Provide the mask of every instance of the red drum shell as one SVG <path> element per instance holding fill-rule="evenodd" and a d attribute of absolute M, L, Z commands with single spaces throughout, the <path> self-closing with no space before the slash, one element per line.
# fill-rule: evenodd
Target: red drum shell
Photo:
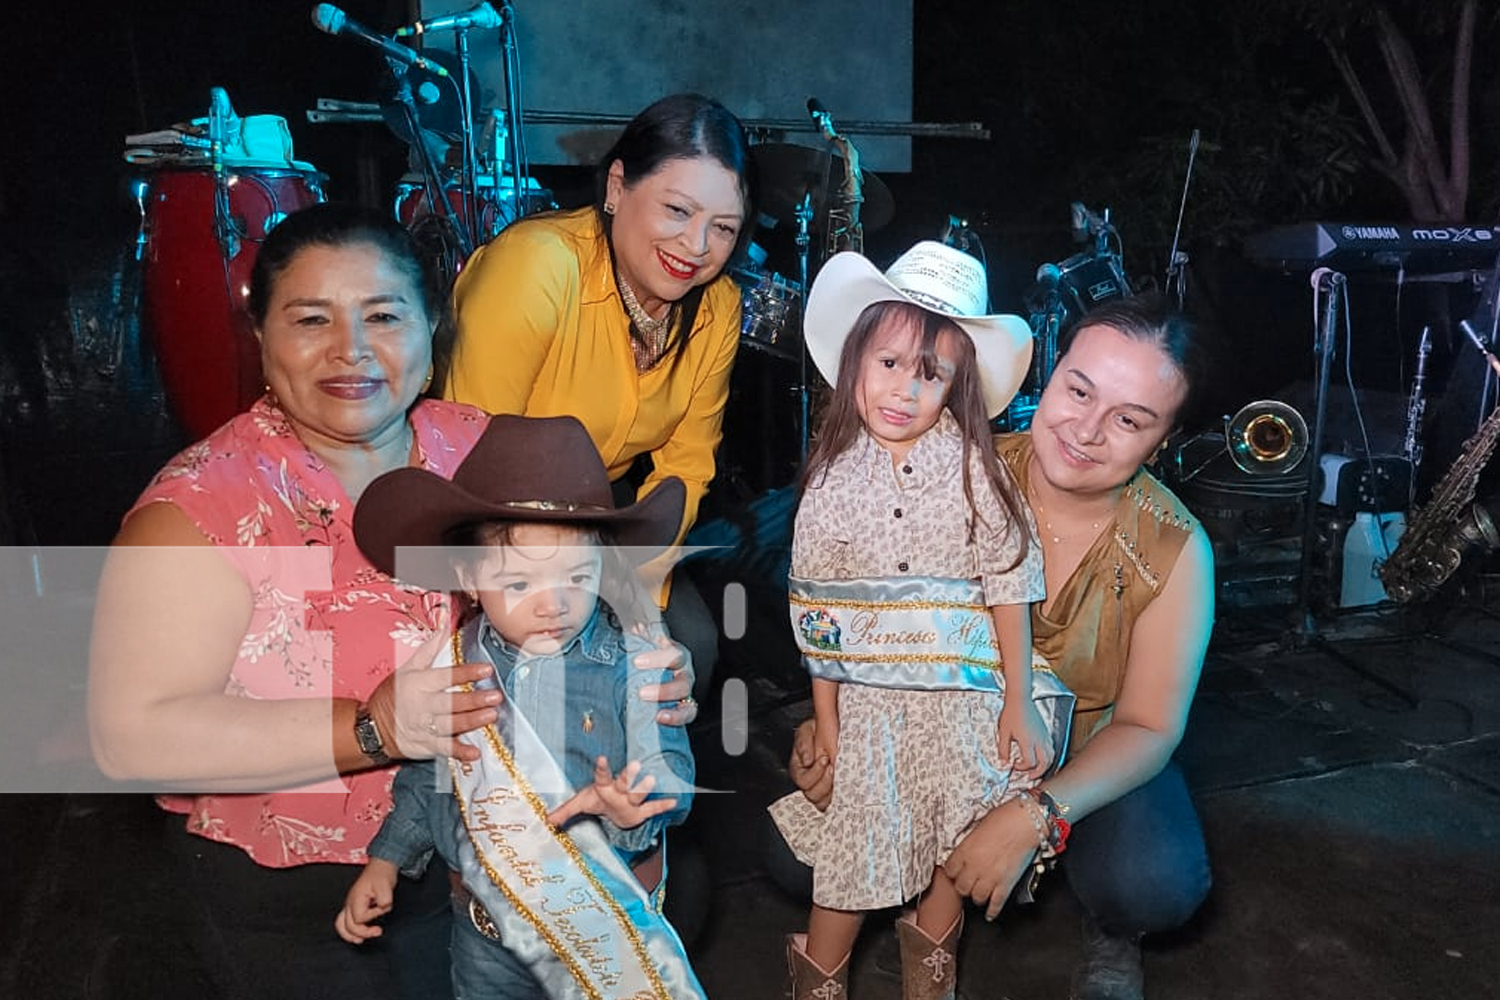
<path fill-rule="evenodd" d="M 194 439 L 202 438 L 245 409 L 263 393 L 259 348 L 247 307 L 251 271 L 265 235 L 286 215 L 324 200 L 324 175 L 308 168 L 226 168 L 228 203 L 238 237 L 228 250 L 220 245 L 215 226 L 216 183 L 212 170 L 165 167 L 152 171 L 144 223 L 147 240 L 142 276 L 143 317 L 152 338 L 167 399 L 180 425 Z"/>

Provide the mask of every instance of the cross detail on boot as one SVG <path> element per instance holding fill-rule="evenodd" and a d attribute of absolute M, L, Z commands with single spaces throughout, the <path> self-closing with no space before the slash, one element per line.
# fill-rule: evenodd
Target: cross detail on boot
<path fill-rule="evenodd" d="M 954 961 L 954 956 L 949 952 L 938 946 L 922 960 L 922 964 L 932 970 L 932 981 L 941 982 L 944 977 L 945 967 Z"/>

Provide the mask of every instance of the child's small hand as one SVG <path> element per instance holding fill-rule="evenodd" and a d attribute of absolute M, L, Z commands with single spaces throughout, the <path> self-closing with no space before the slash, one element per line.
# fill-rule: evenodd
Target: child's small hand
<path fill-rule="evenodd" d="M 398 870 L 394 864 L 381 859 L 371 859 L 348 892 L 344 906 L 336 918 L 335 925 L 338 934 L 349 943 L 358 945 L 369 939 L 381 936 L 384 929 L 373 921 L 391 911 Z"/>
<path fill-rule="evenodd" d="M 1053 763 L 1054 749 L 1050 734 L 1034 701 L 1030 698 L 1008 699 L 1002 710 L 999 722 L 998 743 L 1001 754 L 1011 760 L 1017 773 L 1032 780 L 1039 780 Z"/>
<path fill-rule="evenodd" d="M 582 790 L 549 814 L 548 821 L 555 826 L 561 827 L 579 814 L 601 815 L 621 829 L 631 829 L 651 818 L 674 809 L 678 801 L 674 797 L 647 801 L 647 797 L 656 783 L 654 776 L 640 777 L 641 765 L 639 761 L 630 761 L 618 775 L 611 777 L 607 758 L 600 756 L 596 762 L 594 784 Z"/>
<path fill-rule="evenodd" d="M 814 747 L 815 759 L 827 766 L 830 770 L 834 769 L 838 752 L 839 726 L 837 720 L 823 720 L 818 723 L 814 736 Z"/>

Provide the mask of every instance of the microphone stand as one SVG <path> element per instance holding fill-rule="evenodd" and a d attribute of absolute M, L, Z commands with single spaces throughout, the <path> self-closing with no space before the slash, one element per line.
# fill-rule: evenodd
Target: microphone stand
<path fill-rule="evenodd" d="M 517 47 L 515 32 L 515 12 L 511 3 L 507 1 L 500 4 L 503 84 L 506 96 L 506 114 L 510 139 L 509 146 L 513 183 L 512 194 L 514 211 L 513 220 L 519 220 L 525 214 L 523 195 L 522 132 L 522 115 L 519 74 L 516 61 Z M 500 182 L 500 165 L 497 163 L 497 196 Z"/>
<path fill-rule="evenodd" d="M 1188 260 L 1187 254 L 1179 252 L 1178 246 L 1193 169 L 1200 136 L 1199 130 L 1194 129 L 1190 137 L 1188 162 L 1175 230 L 1170 252 L 1166 280 L 1166 286 L 1174 295 L 1178 309 L 1183 307 L 1186 288 L 1185 266 Z"/>
<path fill-rule="evenodd" d="M 1325 273 L 1315 272 L 1313 286 L 1316 297 L 1326 280 L 1327 286 L 1317 334 L 1316 352 L 1317 376 L 1314 426 L 1308 456 L 1311 462 L 1303 513 L 1304 519 L 1300 561 L 1297 639 L 1303 644 L 1316 637 L 1316 628 L 1311 611 L 1313 552 L 1317 535 L 1316 516 L 1319 495 L 1322 449 L 1326 423 L 1327 399 L 1339 311 L 1339 301 L 1345 290 L 1346 276 L 1339 272 L 1326 269 Z"/>
<path fill-rule="evenodd" d="M 808 352 L 805 325 L 805 306 L 809 277 L 810 224 L 813 217 L 812 192 L 808 189 L 794 212 L 797 222 L 796 243 L 800 281 L 803 292 L 800 308 L 803 314 L 799 325 L 802 329 L 802 342 L 799 354 L 799 460 L 805 461 L 808 453 L 810 436 L 809 421 Z"/>
<path fill-rule="evenodd" d="M 471 81 L 469 69 L 471 61 L 467 27 L 459 26 L 454 34 L 461 78 L 460 93 L 460 125 L 462 165 L 460 187 L 463 211 L 460 223 L 466 237 L 465 258 L 481 240 L 478 222 L 477 153 L 473 130 Z"/>
<path fill-rule="evenodd" d="M 429 212 L 447 221 L 456 235 L 463 259 L 467 259 L 474 249 L 465 225 L 454 224 L 451 207 L 446 199 L 441 176 L 433 159 L 432 152 L 424 138 L 424 132 L 416 108 L 409 77 L 406 68 L 394 60 L 388 60 L 396 84 L 393 101 L 400 106 L 423 173 Z"/>
<path fill-rule="evenodd" d="M 1036 388 L 1038 397 L 1049 381 L 1055 368 L 1063 308 L 1059 285 L 1054 283 L 1047 292 L 1044 304 L 1044 321 L 1042 335 L 1042 348 Z"/>

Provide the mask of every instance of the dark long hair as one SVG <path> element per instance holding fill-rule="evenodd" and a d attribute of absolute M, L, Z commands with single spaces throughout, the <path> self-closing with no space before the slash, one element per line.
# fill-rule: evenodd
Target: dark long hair
<path fill-rule="evenodd" d="M 1016 561 L 1008 569 L 1013 569 L 1026 557 L 1032 540 L 1023 502 L 1014 483 L 994 451 L 989 417 L 984 399 L 974 344 L 966 332 L 950 318 L 906 302 L 884 300 L 864 308 L 843 343 L 835 388 L 830 398 L 801 478 L 801 490 L 823 479 L 834 460 L 853 445 L 863 424 L 856 404 L 864 358 L 876 333 L 886 326 L 912 328 L 919 336 L 922 375 L 930 379 L 938 370 L 937 340 L 944 332 L 952 333 L 956 348 L 956 364 L 945 407 L 956 420 L 963 439 L 962 468 L 964 494 L 971 514 L 967 521 L 968 541 L 973 542 L 979 515 L 969 468 L 974 454 L 978 453 L 987 488 L 998 498 L 1020 540 Z"/>
<path fill-rule="evenodd" d="M 625 186 L 631 186 L 660 169 L 669 160 L 709 157 L 737 176 L 746 212 L 730 262 L 740 259 L 752 235 L 754 181 L 747 136 L 739 120 L 718 101 L 698 94 L 684 93 L 662 98 L 635 115 L 612 147 L 599 161 L 596 176 L 595 208 L 605 233 L 613 262 L 612 216 L 604 210 L 610 169 L 617 160 L 622 164 Z M 691 334 L 707 285 L 693 287 L 679 302 L 677 321 L 669 337 L 666 352 L 676 357 Z M 631 324 L 632 336 L 639 338 L 641 333 Z"/>

